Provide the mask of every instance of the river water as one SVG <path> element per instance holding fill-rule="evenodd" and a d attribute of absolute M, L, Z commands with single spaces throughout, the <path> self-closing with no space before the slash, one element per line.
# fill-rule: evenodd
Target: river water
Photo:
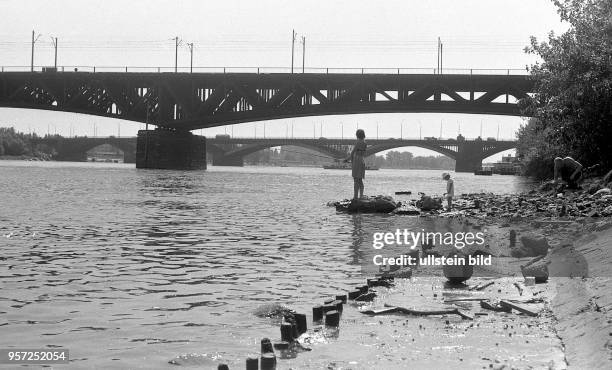
<path fill-rule="evenodd" d="M 43 348 L 56 345 L 70 349 L 71 362 L 79 367 L 164 368 L 172 358 L 189 353 L 198 353 L 213 365 L 218 360 L 242 361 L 249 354 L 256 353 L 262 336 L 278 336 L 278 327 L 251 314 L 255 308 L 265 303 L 278 302 L 308 313 L 314 302 L 364 280 L 359 266 L 365 248 L 363 230 L 384 229 L 395 216 L 339 214 L 325 203 L 352 196 L 351 172 L 306 168 L 247 167 L 241 168 L 214 167 L 198 172 L 135 170 L 132 165 L 77 163 L 0 161 L 0 348 Z M 391 194 L 399 190 L 442 194 L 445 187 L 440 171 L 379 170 L 366 174 L 365 194 Z M 504 193 L 523 191 L 531 185 L 515 176 L 474 176 L 470 174 L 453 174 L 457 194 L 482 191 Z M 419 219 L 404 216 L 406 226 L 418 226 Z"/>

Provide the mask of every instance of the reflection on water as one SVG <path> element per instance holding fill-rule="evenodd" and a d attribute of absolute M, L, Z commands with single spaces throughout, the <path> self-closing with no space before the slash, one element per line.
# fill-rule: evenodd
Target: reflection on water
<path fill-rule="evenodd" d="M 350 196 L 353 184 L 349 173 L 309 168 L 213 168 L 206 172 L 138 171 L 127 165 L 111 165 L 10 162 L 0 162 L 0 247 L 0 276 L 3 285 L 0 294 L 0 347 L 24 347 L 65 346 L 71 350 L 71 358 L 85 367 L 105 366 L 113 359 L 125 367 L 166 367 L 167 361 L 183 353 L 193 352 L 228 358 L 245 358 L 263 335 L 276 336 L 277 328 L 247 313 L 262 303 L 280 302 L 305 311 L 323 295 L 335 293 L 361 280 L 360 265 L 368 237 L 366 230 L 386 230 L 396 216 L 337 214 L 326 202 Z M 366 175 L 366 194 L 391 194 L 399 189 L 442 194 L 444 186 L 437 171 L 380 171 Z M 489 191 L 504 192 L 523 190 L 527 186 L 515 177 L 477 177 L 467 174 L 455 175 L 457 192 Z M 406 227 L 419 227 L 417 218 L 405 218 Z"/>

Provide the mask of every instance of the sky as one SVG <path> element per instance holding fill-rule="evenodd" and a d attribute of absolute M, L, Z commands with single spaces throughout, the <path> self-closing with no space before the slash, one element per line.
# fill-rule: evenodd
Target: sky
<path fill-rule="evenodd" d="M 144 1 L 36 0 L 0 0 L 0 13 L 3 19 L 0 29 L 0 65 L 7 70 L 29 69 L 32 29 L 36 36 L 34 65 L 53 66 L 54 50 L 51 38 L 58 37 L 58 65 L 112 70 L 126 67 L 174 67 L 175 37 L 180 39 L 178 62 L 180 68 L 189 68 L 189 43 L 194 43 L 194 66 L 196 71 L 219 67 L 264 67 L 289 68 L 291 64 L 291 37 L 293 28 L 298 34 L 295 49 L 295 68 L 301 68 L 303 60 L 301 38 L 306 38 L 305 63 L 306 68 L 418 68 L 428 72 L 437 66 L 437 37 L 444 43 L 444 69 L 524 69 L 538 60 L 523 51 L 531 35 L 544 40 L 550 31 L 561 32 L 568 26 L 561 23 L 551 0 L 388 0 L 384 1 L 336 0 L 293 2 L 276 0 L 240 1 L 183 0 L 179 1 L 153 0 Z M 431 136 L 454 137 L 460 132 L 468 138 L 479 136 L 487 137 L 512 138 L 524 120 L 520 117 L 456 114 L 426 114 L 409 113 L 329 116 L 250 123 L 194 131 L 209 136 L 224 133 L 247 137 L 259 136 L 276 137 L 294 136 L 299 137 L 351 137 L 356 127 L 364 128 L 368 137 L 408 137 Z M 0 108 L 0 126 L 13 126 L 24 132 L 101 136 L 109 135 L 134 136 L 142 124 L 120 120 L 66 113 Z M 409 148 L 415 154 L 425 154 L 426 150 Z"/>

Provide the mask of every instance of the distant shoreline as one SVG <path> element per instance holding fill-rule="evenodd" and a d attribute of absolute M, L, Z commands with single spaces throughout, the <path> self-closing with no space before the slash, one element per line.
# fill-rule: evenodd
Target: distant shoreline
<path fill-rule="evenodd" d="M 13 160 L 34 161 L 54 161 L 51 159 L 47 159 L 35 156 L 19 155 L 21 156 L 3 155 L 1 157 L 0 155 L 0 160 Z"/>

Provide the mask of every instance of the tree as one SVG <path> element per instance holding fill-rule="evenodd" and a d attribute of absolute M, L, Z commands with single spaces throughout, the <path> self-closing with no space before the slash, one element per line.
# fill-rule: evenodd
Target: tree
<path fill-rule="evenodd" d="M 562 20 L 569 23 L 569 29 L 561 35 L 550 34 L 547 42 L 539 42 L 535 37 L 531 37 L 531 45 L 526 48 L 526 52 L 540 56 L 541 61 L 530 67 L 530 72 L 536 83 L 534 96 L 522 99 L 519 103 L 524 115 L 532 117 L 528 124 L 518 133 L 519 145 L 519 155 L 525 156 L 529 168 L 529 161 L 549 161 L 555 156 L 571 155 L 586 165 L 600 163 L 607 167 L 612 166 L 612 0 L 553 0 Z"/>

